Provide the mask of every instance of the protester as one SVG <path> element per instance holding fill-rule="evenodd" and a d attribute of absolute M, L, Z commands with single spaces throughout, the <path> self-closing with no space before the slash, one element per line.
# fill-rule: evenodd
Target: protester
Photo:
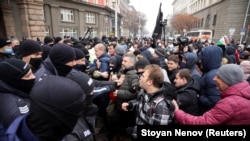
<path fill-rule="evenodd" d="M 7 59 L 3 60 L 5 61 L 0 62 L 0 114 L 0 124 L 4 124 L 3 125 L 6 129 L 12 121 L 16 118 L 21 115 L 27 114 L 29 111 L 30 104 L 29 95 L 30 91 L 32 88 L 34 84 L 35 77 L 31 70 L 30 66 L 26 63 L 19 59 L 11 58 Z"/>
<path fill-rule="evenodd" d="M 138 94 L 138 98 L 137 99 L 122 103 L 122 109 L 125 111 L 133 110 L 135 107 L 137 111 L 136 124 L 137 125 L 167 125 L 171 123 L 173 118 L 173 115 L 174 105 L 172 105 L 171 100 L 175 97 L 174 94 L 174 90 L 173 86 L 169 83 L 168 82 L 164 82 L 163 78 L 163 74 L 159 65 L 152 64 L 146 66 L 143 73 L 140 78 L 139 83 L 140 88 L 142 88 Z M 137 138 L 137 133 L 136 129 L 137 127 L 135 126 L 132 132 L 134 138 Z"/>
<path fill-rule="evenodd" d="M 203 74 L 201 78 L 200 87 L 201 85 L 199 99 L 200 108 L 200 112 L 198 113 L 202 114 L 207 111 L 211 109 L 221 98 L 221 96 L 220 92 L 217 88 L 216 83 L 213 79 L 216 74 L 222 63 L 221 63 L 223 56 L 223 52 L 221 48 L 216 46 L 207 46 L 201 50 L 200 55 L 201 67 Z"/>
<path fill-rule="evenodd" d="M 194 116 L 184 112 L 183 110 L 180 110 L 178 105 L 175 100 L 173 102 L 175 105 L 175 118 L 180 124 L 191 125 L 216 125 L 220 124 L 227 125 L 250 125 L 250 107 L 249 109 L 250 101 L 250 84 L 243 79 L 244 77 L 243 71 L 238 65 L 234 64 L 226 64 L 219 68 L 215 77 L 213 78 L 218 88 L 221 92 L 221 99 L 217 102 L 215 106 L 200 116 Z"/>
<path fill-rule="evenodd" d="M 126 53 L 123 57 L 122 65 L 123 77 L 121 84 L 118 84 L 119 88 L 114 92 L 114 96 L 117 96 L 117 101 L 114 106 L 114 108 L 111 114 L 111 122 L 109 126 L 109 131 L 108 136 L 107 134 L 109 140 L 112 140 L 116 134 L 123 134 L 127 132 L 125 130 L 127 126 L 128 127 L 133 126 L 135 123 L 135 112 L 133 111 L 127 112 L 123 111 L 121 106 L 123 102 L 128 102 L 129 100 L 136 99 L 137 95 L 136 92 L 139 85 L 138 78 L 138 77 L 135 70 L 136 57 L 132 54 Z"/>
<path fill-rule="evenodd" d="M 171 55 L 168 57 L 167 66 L 167 71 L 168 69 L 167 73 L 171 83 L 174 84 L 174 80 L 177 72 L 178 72 L 179 68 L 179 58 L 175 55 Z"/>
<path fill-rule="evenodd" d="M 198 82 L 193 79 L 189 69 L 182 69 L 177 72 L 174 82 L 176 89 L 175 93 L 176 95 L 176 100 L 180 108 L 181 109 L 187 113 L 194 115 L 198 115 L 199 113 L 199 105 L 198 100 L 200 89 L 199 85 L 197 84 Z"/>

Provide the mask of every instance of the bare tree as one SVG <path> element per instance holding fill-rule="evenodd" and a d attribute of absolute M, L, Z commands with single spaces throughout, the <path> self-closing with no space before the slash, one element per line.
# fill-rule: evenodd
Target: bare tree
<path fill-rule="evenodd" d="M 182 34 L 184 29 L 188 31 L 198 23 L 200 22 L 200 19 L 198 17 L 191 15 L 187 14 L 183 14 L 179 13 L 179 14 L 174 15 L 172 19 L 171 18 L 171 23 L 172 27 L 176 30 L 178 34 Z"/>

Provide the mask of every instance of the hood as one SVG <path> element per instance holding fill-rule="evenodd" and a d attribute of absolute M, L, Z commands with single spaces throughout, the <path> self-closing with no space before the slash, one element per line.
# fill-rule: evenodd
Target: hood
<path fill-rule="evenodd" d="M 206 47 L 201 50 L 200 57 L 203 68 L 203 72 L 207 72 L 213 69 L 218 69 L 221 65 L 222 58 L 223 56 L 223 52 L 221 48 L 216 46 L 209 46 L 207 47 Z"/>
<path fill-rule="evenodd" d="M 236 48 L 232 46 L 228 46 L 226 49 L 226 54 L 231 55 L 235 53 L 236 49 Z"/>
<path fill-rule="evenodd" d="M 184 53 L 183 56 L 185 57 L 186 61 L 187 68 L 191 70 L 194 68 L 198 60 L 197 54 L 192 52 L 186 52 L 188 53 Z"/>

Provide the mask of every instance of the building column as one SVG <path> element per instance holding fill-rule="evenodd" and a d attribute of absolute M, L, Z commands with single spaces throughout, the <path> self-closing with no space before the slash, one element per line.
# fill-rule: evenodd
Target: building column
<path fill-rule="evenodd" d="M 18 1 L 17 4 L 18 5 L 21 19 L 20 23 L 22 24 L 22 35 L 35 40 L 37 38 L 44 38 L 45 33 L 44 22 L 43 4 L 43 0 L 26 0 L 24 1 Z"/>
<path fill-rule="evenodd" d="M 12 11 L 10 7 L 3 7 L 2 10 L 3 16 L 3 20 L 5 27 L 3 28 L 8 29 L 8 33 L 7 31 L 6 34 L 7 38 L 10 38 L 12 36 L 16 36 L 15 24 L 13 14 L 12 16 Z"/>

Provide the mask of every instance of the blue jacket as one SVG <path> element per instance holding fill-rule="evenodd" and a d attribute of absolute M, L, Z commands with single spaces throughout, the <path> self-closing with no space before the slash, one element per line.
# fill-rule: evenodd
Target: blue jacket
<path fill-rule="evenodd" d="M 202 49 L 201 54 L 201 60 L 203 68 L 203 75 L 201 79 L 201 88 L 199 100 L 200 108 L 200 112 L 201 114 L 205 112 L 214 106 L 220 98 L 221 97 L 220 92 L 217 88 L 215 81 L 213 79 L 216 74 L 217 71 L 221 65 L 221 63 L 223 55 L 222 49 L 216 46 L 210 46 Z"/>
<path fill-rule="evenodd" d="M 22 115 L 24 116 L 21 116 L 15 119 L 11 124 L 7 130 L 6 134 L 7 136 L 7 141 L 39 141 L 37 137 L 31 132 L 27 125 L 26 121 L 27 115 Z"/>

